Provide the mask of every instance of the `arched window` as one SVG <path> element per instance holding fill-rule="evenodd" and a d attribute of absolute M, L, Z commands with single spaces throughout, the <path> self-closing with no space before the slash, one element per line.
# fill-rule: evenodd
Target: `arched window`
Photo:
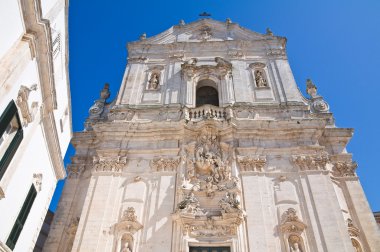
<path fill-rule="evenodd" d="M 212 86 L 215 86 L 215 83 L 211 80 L 205 79 L 207 80 L 202 80 L 198 83 L 198 87 L 196 93 L 196 107 L 208 104 L 216 106 L 219 106 L 219 102 L 218 91 Z"/>

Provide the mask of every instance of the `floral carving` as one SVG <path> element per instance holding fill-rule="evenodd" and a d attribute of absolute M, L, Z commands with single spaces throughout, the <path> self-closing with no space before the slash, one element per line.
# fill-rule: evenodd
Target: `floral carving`
<path fill-rule="evenodd" d="M 355 162 L 335 162 L 333 168 L 333 175 L 337 177 L 343 177 L 352 176 L 356 176 L 355 173 L 355 171 L 357 167 L 357 163 Z"/>
<path fill-rule="evenodd" d="M 151 166 L 153 169 L 153 170 L 158 172 L 163 171 L 176 171 L 177 168 L 179 164 L 180 160 L 178 157 L 177 159 L 171 158 L 156 158 L 152 160 Z"/>
<path fill-rule="evenodd" d="M 126 157 L 116 156 L 118 157 L 101 157 L 95 156 L 93 161 L 94 167 L 94 171 L 97 172 L 122 172 L 122 170 L 126 165 L 127 162 Z"/>
<path fill-rule="evenodd" d="M 298 166 L 301 171 L 316 170 L 325 170 L 326 168 L 326 164 L 328 163 L 329 159 L 327 155 L 321 154 L 323 155 L 293 155 L 292 158 L 293 163 L 297 166 Z"/>
<path fill-rule="evenodd" d="M 264 157 L 256 157 L 242 156 L 238 156 L 237 160 L 240 166 L 241 171 L 257 171 L 261 172 L 266 164 L 266 158 Z"/>

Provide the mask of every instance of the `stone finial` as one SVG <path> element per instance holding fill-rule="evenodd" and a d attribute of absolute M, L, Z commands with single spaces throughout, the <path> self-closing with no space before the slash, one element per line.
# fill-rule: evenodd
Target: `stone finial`
<path fill-rule="evenodd" d="M 181 26 L 184 26 L 185 24 L 185 22 L 182 18 L 179 22 L 180 27 Z"/>
<path fill-rule="evenodd" d="M 307 79 L 306 82 L 306 91 L 311 97 L 315 97 L 317 94 L 317 88 L 316 86 L 311 79 Z"/>
<path fill-rule="evenodd" d="M 225 22 L 226 22 L 227 25 L 231 24 L 232 22 L 230 18 L 227 18 Z"/>
<path fill-rule="evenodd" d="M 270 28 L 266 28 L 266 35 L 273 36 L 273 33 Z"/>
<path fill-rule="evenodd" d="M 141 39 L 139 40 L 145 40 L 147 36 L 145 32 L 141 34 L 139 38 Z"/>

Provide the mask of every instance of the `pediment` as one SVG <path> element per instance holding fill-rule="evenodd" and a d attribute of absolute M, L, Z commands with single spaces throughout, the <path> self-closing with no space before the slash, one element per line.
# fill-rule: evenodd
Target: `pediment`
<path fill-rule="evenodd" d="M 211 19 L 202 19 L 188 24 L 178 25 L 174 26 L 163 32 L 155 36 L 147 38 L 144 40 L 140 41 L 140 43 L 147 44 L 168 44 L 178 42 L 193 42 L 216 41 L 241 40 L 261 40 L 266 39 L 270 36 L 254 32 L 249 30 L 242 27 L 236 23 L 230 23 L 222 22 Z"/>

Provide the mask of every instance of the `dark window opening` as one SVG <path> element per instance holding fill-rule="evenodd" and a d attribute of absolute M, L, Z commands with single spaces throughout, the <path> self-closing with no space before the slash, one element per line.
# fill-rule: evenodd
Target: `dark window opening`
<path fill-rule="evenodd" d="M 196 105 L 197 107 L 200 106 L 207 104 L 213 105 L 215 106 L 219 106 L 219 101 L 218 92 L 215 88 L 208 86 L 205 86 L 198 88 L 196 94 Z"/>
<path fill-rule="evenodd" d="M 0 180 L 5 173 L 5 172 L 17 150 L 23 138 L 23 132 L 21 123 L 18 115 L 17 108 L 13 100 L 8 104 L 8 105 L 3 113 L 0 117 Z"/>
<path fill-rule="evenodd" d="M 27 218 L 32 206 L 37 194 L 37 192 L 34 186 L 35 185 L 32 185 L 29 191 L 25 201 L 17 218 L 9 236 L 6 242 L 6 245 L 12 250 L 13 250 L 20 235 Z"/>

